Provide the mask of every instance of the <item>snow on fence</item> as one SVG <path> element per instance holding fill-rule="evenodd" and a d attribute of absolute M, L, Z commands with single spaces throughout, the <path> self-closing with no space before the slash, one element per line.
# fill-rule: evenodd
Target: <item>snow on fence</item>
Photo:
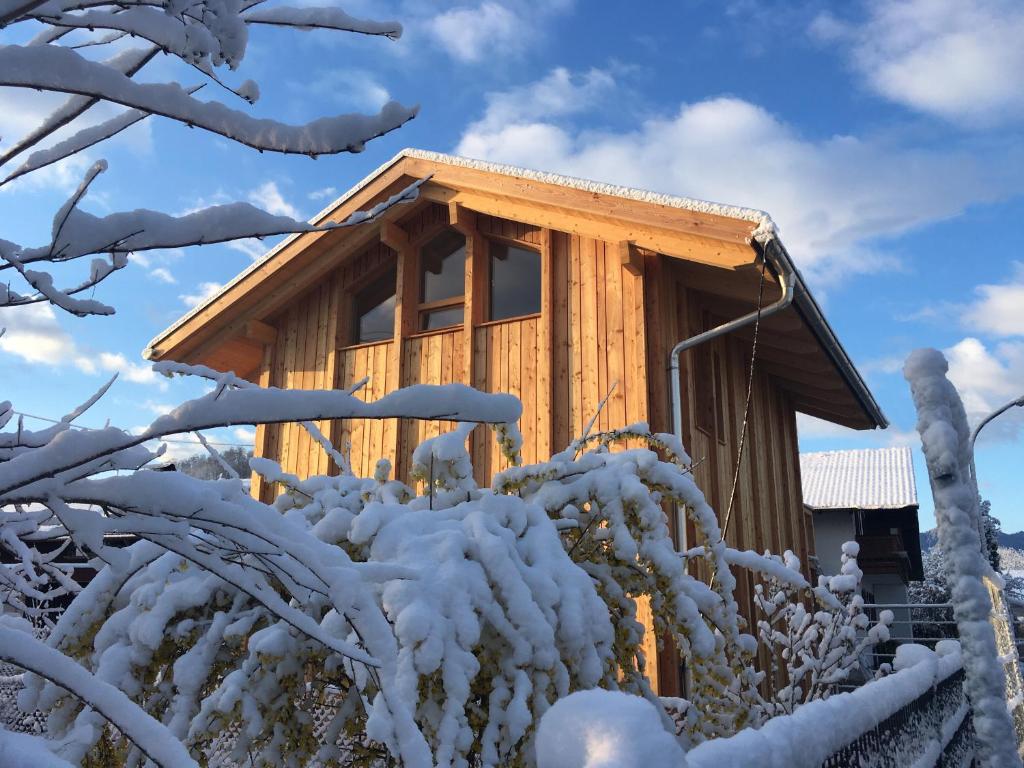
<path fill-rule="evenodd" d="M 962 660 L 954 642 L 946 641 L 935 653 L 921 646 L 901 645 L 895 660 L 896 672 L 857 689 L 805 704 L 791 715 L 773 718 L 758 730 L 745 730 L 732 737 L 704 742 L 687 753 L 686 768 L 794 768 L 799 766 L 896 768 L 967 765 L 973 755 L 973 729 L 969 706 L 965 696 Z"/>

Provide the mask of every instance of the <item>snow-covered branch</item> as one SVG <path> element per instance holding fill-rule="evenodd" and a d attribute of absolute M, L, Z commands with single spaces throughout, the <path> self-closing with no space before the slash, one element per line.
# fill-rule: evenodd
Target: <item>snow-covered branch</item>
<path fill-rule="evenodd" d="M 26 24 L 43 28 L 26 44 L 0 45 L 0 85 L 68 95 L 66 101 L 36 127 L 0 151 L 1 186 L 96 147 L 148 117 L 162 117 L 224 137 L 257 150 L 311 156 L 361 151 L 367 142 L 394 130 L 416 115 L 417 109 L 390 102 L 375 115 L 350 114 L 323 117 L 302 126 L 255 117 L 216 101 L 202 101 L 194 95 L 205 84 L 142 83 L 133 78 L 160 52 L 174 56 L 200 77 L 252 105 L 259 97 L 259 85 L 251 80 L 232 88 L 217 75 L 218 67 L 238 68 L 244 59 L 250 27 L 280 26 L 297 30 L 317 29 L 398 38 L 402 27 L 396 22 L 358 19 L 335 7 L 296 7 L 230 0 L 45 0 L 5 0 L 0 7 L 0 26 Z M 244 203 L 215 207 L 179 217 L 143 210 L 96 217 L 82 211 L 77 203 L 104 164 L 95 164 L 76 197 L 56 214 L 52 242 L 38 249 L 0 239 L 0 268 L 20 277 L 28 290 L 8 284 L 0 287 L 0 307 L 47 302 L 77 316 L 114 314 L 114 307 L 93 296 L 81 299 L 127 263 L 123 255 L 142 250 L 182 247 L 305 232 L 364 223 L 383 211 L 358 213 L 347 222 L 319 227 L 284 216 L 272 215 Z M 15 158 L 49 140 L 59 129 L 72 128 L 91 110 L 102 104 L 125 106 L 119 114 L 73 132 L 68 138 L 33 151 L 17 168 L 5 169 Z M 54 263 L 107 255 L 92 259 L 87 276 L 63 288 L 51 271 L 29 268 L 36 262 Z M 147 44 L 117 50 L 105 60 L 86 54 L 106 50 L 128 36 Z M 389 204 L 409 201 L 416 193 L 409 189 Z"/>
<path fill-rule="evenodd" d="M 305 125 L 294 126 L 267 119 L 259 119 L 216 102 L 202 102 L 189 95 L 187 89 L 175 83 L 155 84 L 139 83 L 107 66 L 87 59 L 72 49 L 52 46 L 30 47 L 8 45 L 0 47 L 0 86 L 32 89 L 90 97 L 175 120 L 189 127 L 197 127 L 258 150 L 311 156 L 362 151 L 367 141 L 388 134 L 416 116 L 417 109 L 406 107 L 394 101 L 385 104 L 376 116 L 353 114 L 321 118 Z"/>

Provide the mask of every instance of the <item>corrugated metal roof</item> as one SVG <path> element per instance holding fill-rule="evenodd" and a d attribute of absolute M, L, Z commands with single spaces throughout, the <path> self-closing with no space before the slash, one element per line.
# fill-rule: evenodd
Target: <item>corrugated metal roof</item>
<path fill-rule="evenodd" d="M 918 505 L 912 455 L 910 447 L 800 453 L 800 461 L 804 504 L 813 509 L 895 509 Z"/>

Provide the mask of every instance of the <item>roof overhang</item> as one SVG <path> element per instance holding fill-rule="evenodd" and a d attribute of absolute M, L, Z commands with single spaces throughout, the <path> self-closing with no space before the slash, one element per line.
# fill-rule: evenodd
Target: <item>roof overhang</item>
<path fill-rule="evenodd" d="M 621 241 L 709 268 L 748 272 L 763 248 L 777 248 L 779 256 L 793 265 L 768 216 L 762 211 L 639 190 L 417 150 L 406 149 L 378 168 L 310 220 L 315 224 L 339 222 L 388 198 L 414 181 L 431 177 L 419 190 L 423 201 L 460 205 L 469 210 L 608 241 Z M 231 368 L 241 375 L 252 375 L 253 360 L 260 360 L 266 328 L 260 324 L 340 264 L 379 238 L 381 227 L 406 215 L 410 206 L 395 206 L 373 223 L 350 228 L 291 235 L 214 294 L 153 339 L 143 354 L 147 359 L 209 364 L 215 351 L 217 366 Z M 830 412 L 829 404 L 808 396 L 795 399 L 796 409 L 859 429 L 888 426 L 886 419 L 794 266 L 798 279 L 793 307 L 825 356 L 853 404 L 841 412 Z"/>

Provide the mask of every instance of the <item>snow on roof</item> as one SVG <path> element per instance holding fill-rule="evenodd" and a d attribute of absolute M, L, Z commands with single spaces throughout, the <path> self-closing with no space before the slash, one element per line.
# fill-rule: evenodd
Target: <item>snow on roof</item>
<path fill-rule="evenodd" d="M 759 210 L 615 185 L 446 154 L 407 147 L 366 176 L 309 220 L 311 224 L 320 221 L 402 159 L 407 157 L 451 166 L 467 168 L 576 189 L 592 193 L 628 199 L 701 213 L 749 221 L 757 225 L 750 236 L 762 243 L 776 236 L 776 228 L 768 214 Z M 197 305 L 150 341 L 147 346 L 146 355 L 164 338 L 214 302 L 235 284 L 270 260 L 286 246 L 305 233 L 299 233 L 285 238 L 216 292 Z"/>
<path fill-rule="evenodd" d="M 918 505 L 911 448 L 907 447 L 800 453 L 800 463 L 804 504 L 813 509 L 896 509 Z"/>

